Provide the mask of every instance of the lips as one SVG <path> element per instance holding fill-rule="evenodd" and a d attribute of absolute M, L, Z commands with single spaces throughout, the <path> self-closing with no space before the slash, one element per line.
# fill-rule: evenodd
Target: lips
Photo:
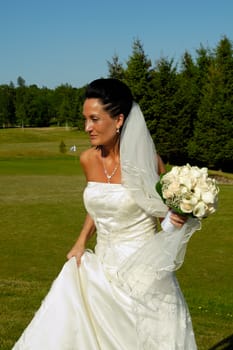
<path fill-rule="evenodd" d="M 90 140 L 91 142 L 95 142 L 98 138 L 98 135 L 89 135 Z"/>

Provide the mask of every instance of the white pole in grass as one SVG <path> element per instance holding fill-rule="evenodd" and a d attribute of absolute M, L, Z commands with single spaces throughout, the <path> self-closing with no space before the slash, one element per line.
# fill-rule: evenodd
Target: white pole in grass
<path fill-rule="evenodd" d="M 70 151 L 74 153 L 74 158 L 76 163 L 77 157 L 77 153 L 76 155 L 77 147 L 78 146 L 74 145 L 70 147 Z"/>

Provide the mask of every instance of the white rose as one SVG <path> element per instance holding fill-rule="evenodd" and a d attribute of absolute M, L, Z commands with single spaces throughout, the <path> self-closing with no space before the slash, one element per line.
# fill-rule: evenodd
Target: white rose
<path fill-rule="evenodd" d="M 187 165 L 180 168 L 180 175 L 183 176 L 189 176 L 190 174 L 190 172 L 191 168 L 189 164 L 187 164 Z"/>
<path fill-rule="evenodd" d="M 179 176 L 181 168 L 177 166 L 175 166 L 171 169 L 170 174 L 171 172 L 172 176 L 176 177 Z"/>
<path fill-rule="evenodd" d="M 203 201 L 199 201 L 195 206 L 193 210 L 193 215 L 198 218 L 201 218 L 205 216 L 208 211 L 208 207 Z"/>
<path fill-rule="evenodd" d="M 196 186 L 194 190 L 193 194 L 197 199 L 201 199 L 201 196 L 202 192 L 200 187 Z"/>
<path fill-rule="evenodd" d="M 172 198 L 172 197 L 177 195 L 179 192 L 180 191 L 179 184 L 178 182 L 173 182 L 167 186 L 164 186 L 163 191 L 163 197 L 166 198 Z"/>
<path fill-rule="evenodd" d="M 204 173 L 202 170 L 203 169 L 198 168 L 197 166 L 193 166 L 191 170 L 191 173 L 193 177 L 198 178 L 202 177 Z"/>
<path fill-rule="evenodd" d="M 183 197 L 184 197 L 189 194 L 190 194 L 190 190 L 185 186 L 181 186 L 180 188 L 180 192 L 182 196 Z"/>
<path fill-rule="evenodd" d="M 166 189 L 163 190 L 162 195 L 163 193 L 163 198 L 168 199 L 168 198 L 172 198 L 173 194 L 173 193 L 166 188 Z"/>
<path fill-rule="evenodd" d="M 187 193 L 183 198 L 181 202 L 180 201 L 180 206 L 181 210 L 185 212 L 189 212 L 189 213 L 193 211 L 194 206 L 198 203 L 199 198 L 198 198 L 192 193 Z"/>
<path fill-rule="evenodd" d="M 206 204 L 213 203 L 214 203 L 215 199 L 215 195 L 211 192 L 210 191 L 206 192 L 203 192 L 202 195 L 202 199 Z"/>
<path fill-rule="evenodd" d="M 180 206 L 180 210 L 181 208 L 182 212 L 187 213 L 191 213 L 193 210 L 193 203 L 192 205 L 191 201 L 181 201 Z"/>
<path fill-rule="evenodd" d="M 180 176 L 179 180 L 180 184 L 185 186 L 188 190 L 191 190 L 192 188 L 192 179 L 189 177 L 184 176 Z"/>
<path fill-rule="evenodd" d="M 208 179 L 208 186 L 210 191 L 215 195 L 217 195 L 219 192 L 219 188 L 216 183 L 215 179 Z"/>
<path fill-rule="evenodd" d="M 188 202 L 192 204 L 193 206 L 197 204 L 199 200 L 199 196 L 198 198 L 195 194 L 191 193 L 188 193 L 183 199 L 184 202 Z"/>
<path fill-rule="evenodd" d="M 180 191 L 180 186 L 179 182 L 175 181 L 171 183 L 168 187 L 169 190 L 174 193 L 179 193 Z"/>
<path fill-rule="evenodd" d="M 172 182 L 176 179 L 176 175 L 175 177 L 173 173 L 172 175 L 172 172 L 170 172 L 166 174 L 162 177 L 162 183 L 168 184 Z"/>
<path fill-rule="evenodd" d="M 200 167 L 199 171 L 202 176 L 206 178 L 207 176 L 208 178 L 208 169 L 205 167 L 201 168 Z"/>
<path fill-rule="evenodd" d="M 200 178 L 200 181 L 198 181 L 194 189 L 194 193 L 199 194 L 200 198 L 204 192 L 208 192 L 209 190 L 209 188 L 206 182 L 201 180 Z"/>

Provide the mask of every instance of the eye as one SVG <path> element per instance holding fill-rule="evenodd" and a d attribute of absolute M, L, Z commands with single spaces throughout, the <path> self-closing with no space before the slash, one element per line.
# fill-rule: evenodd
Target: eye
<path fill-rule="evenodd" d="M 94 116 L 95 117 L 93 117 L 90 119 L 94 122 L 96 122 L 100 119 L 99 118 Z"/>

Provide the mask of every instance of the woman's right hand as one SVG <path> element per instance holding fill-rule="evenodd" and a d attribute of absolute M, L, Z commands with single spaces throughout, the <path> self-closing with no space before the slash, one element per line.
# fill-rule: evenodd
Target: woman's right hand
<path fill-rule="evenodd" d="M 74 246 L 72 248 L 67 255 L 67 258 L 68 260 L 72 258 L 73 257 L 75 257 L 78 265 L 79 267 L 81 263 L 81 258 L 85 251 L 85 245 L 78 242 L 76 242 Z"/>
<path fill-rule="evenodd" d="M 78 238 L 76 242 L 70 251 L 67 255 L 67 258 L 68 260 L 72 258 L 72 257 L 76 257 L 76 260 L 79 267 L 81 263 L 81 258 L 85 251 L 85 248 L 87 240 L 90 238 L 95 231 L 95 225 L 93 219 L 89 216 L 91 215 L 87 214 L 85 220 L 83 227 Z"/>

